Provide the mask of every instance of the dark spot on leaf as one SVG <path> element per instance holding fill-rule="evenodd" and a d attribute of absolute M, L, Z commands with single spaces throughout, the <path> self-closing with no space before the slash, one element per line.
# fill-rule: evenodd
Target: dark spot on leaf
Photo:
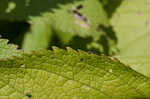
<path fill-rule="evenodd" d="M 85 22 L 83 23 L 85 24 L 77 23 L 82 27 L 90 27 L 90 22 L 87 17 L 82 14 L 84 13 L 82 13 L 78 10 L 84 7 L 81 5 L 77 6 L 76 8 L 72 8 L 73 16 L 74 16 L 76 20 L 81 21 Z"/>
<path fill-rule="evenodd" d="M 81 4 L 77 6 L 76 9 L 78 9 L 78 10 L 83 8 L 83 5 Z"/>
<path fill-rule="evenodd" d="M 150 4 L 150 2 L 146 1 L 148 2 L 144 2 L 146 3 L 144 4 L 149 6 Z"/>
<path fill-rule="evenodd" d="M 26 93 L 26 95 L 29 99 L 30 98 L 32 97 L 31 93 Z"/>
<path fill-rule="evenodd" d="M 120 17 L 120 13 L 117 13 L 117 16 Z"/>
<path fill-rule="evenodd" d="M 92 54 L 93 52 L 92 51 L 88 51 L 88 54 Z"/>
<path fill-rule="evenodd" d="M 75 15 L 75 13 L 81 16 L 83 15 L 77 10 L 79 10 L 83 8 L 83 5 L 81 4 L 76 7 L 77 8 L 72 9 L 72 11 Z M 71 14 L 71 10 L 67 10 L 69 14 L 70 12 Z"/>
<path fill-rule="evenodd" d="M 80 58 L 80 62 L 81 62 L 85 59 L 82 58 Z"/>
<path fill-rule="evenodd" d="M 141 11 L 137 11 L 137 15 L 141 16 L 142 15 Z"/>
<path fill-rule="evenodd" d="M 149 24 L 149 22 L 147 20 L 145 23 L 145 26 L 148 26 Z"/>
<path fill-rule="evenodd" d="M 75 10 L 73 10 L 73 13 L 76 14 L 81 17 L 82 16 L 83 16 L 79 11 Z"/>

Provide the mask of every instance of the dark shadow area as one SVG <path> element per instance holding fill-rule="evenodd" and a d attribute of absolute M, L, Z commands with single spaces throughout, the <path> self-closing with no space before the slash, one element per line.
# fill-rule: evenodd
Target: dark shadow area
<path fill-rule="evenodd" d="M 109 18 L 111 18 L 114 13 L 119 6 L 120 6 L 123 1 L 124 0 L 99 0 L 103 5 L 104 9 L 106 12 Z"/>
<path fill-rule="evenodd" d="M 56 46 L 60 48 L 64 48 L 64 44 L 62 44 L 61 40 L 55 32 L 56 31 L 52 31 L 53 34 L 52 35 L 50 40 L 49 47 L 48 49 L 52 50 L 51 46 L 52 48 L 52 46 Z"/>
<path fill-rule="evenodd" d="M 27 23 L 23 21 L 13 22 L 4 21 L 0 21 L 0 34 L 2 37 L 3 38 L 9 39 L 9 43 L 11 43 L 19 45 L 19 49 L 21 46 L 24 35 L 25 32 L 29 29 L 30 25 Z"/>
<path fill-rule="evenodd" d="M 93 53 L 99 55 L 103 53 L 104 52 L 100 52 L 100 49 L 94 48 L 90 48 L 88 51 L 87 49 L 88 53 Z"/>
<path fill-rule="evenodd" d="M 20 48 L 22 42 L 25 31 L 29 30 L 29 24 L 26 22 L 25 22 L 28 18 L 28 16 L 38 16 L 42 14 L 40 13 L 49 12 L 53 12 L 53 9 L 59 9 L 60 4 L 66 5 L 64 4 L 72 3 L 76 1 L 81 1 L 79 0 L 43 0 L 45 1 L 37 0 L 0 0 L 0 4 L 1 8 L 0 7 L 0 12 L 3 12 L 1 13 L 0 14 L 0 36 L 1 34 L 3 38 L 5 38 L 9 39 L 10 43 L 13 43 L 19 45 Z M 10 4 L 10 2 L 14 4 L 15 4 L 15 8 L 13 9 L 8 13 L 7 10 L 9 8 Z M 53 45 L 58 44 L 61 42 L 58 43 L 58 40 L 54 40 L 57 42 L 52 42 Z M 54 35 L 54 39 L 56 38 Z M 5 20 L 7 21 L 4 21 Z"/>
<path fill-rule="evenodd" d="M 98 43 L 99 43 L 103 46 L 103 50 L 105 55 L 110 55 L 110 52 L 111 48 L 110 47 L 117 45 L 117 43 L 118 41 L 115 33 L 112 26 L 106 27 L 103 25 L 99 25 L 98 27 L 98 31 L 102 33 L 102 35 L 101 35 L 99 40 Z M 111 53 L 114 54 L 116 53 Z"/>
<path fill-rule="evenodd" d="M 83 50 L 89 53 L 90 54 L 91 53 L 100 54 L 103 53 L 99 51 L 101 50 L 93 47 L 89 49 L 87 48 L 87 44 L 88 45 L 93 42 L 93 38 L 92 37 L 88 37 L 84 38 L 78 36 L 74 36 L 72 40 L 70 41 L 68 45 L 65 45 L 77 50 L 78 49 L 79 49 Z"/>
<path fill-rule="evenodd" d="M 0 18 L 1 20 L 6 19 L 11 19 L 9 20 L 13 19 L 12 20 L 16 18 L 18 19 L 16 20 L 24 20 L 28 18 L 28 16 L 38 16 L 42 13 L 46 12 L 50 12 L 51 10 L 51 13 L 54 7 L 55 9 L 59 8 L 60 4 L 66 5 L 64 4 L 72 3 L 76 1 L 82 1 L 80 0 L 43 0 L 45 1 L 37 0 L 1 0 L 0 3 L 1 3 L 0 6 L 2 6 L 0 10 L 2 12 L 4 12 L 0 14 Z M 11 2 L 15 4 L 15 8 L 9 13 L 6 13 L 6 9 L 9 7 L 9 3 Z"/>
<path fill-rule="evenodd" d="M 86 51 L 90 54 L 91 53 L 100 54 L 104 53 L 100 51 L 100 49 L 94 47 L 94 46 L 90 48 L 87 48 L 87 45 L 91 44 L 93 42 L 93 38 L 92 37 L 88 37 L 84 38 L 78 36 L 74 36 L 72 40 L 70 41 L 68 45 L 65 46 L 70 46 L 72 48 L 78 50 L 76 49 L 80 49 Z"/>
<path fill-rule="evenodd" d="M 70 47 L 76 50 L 79 49 L 86 51 L 90 53 L 94 53 L 99 54 L 100 53 L 99 49 L 94 48 L 88 49 L 87 50 L 87 45 L 91 43 L 92 41 L 93 43 L 92 39 L 93 41 L 92 37 L 88 37 L 84 38 L 78 36 L 74 36 L 68 44 L 62 44 L 62 42 L 60 38 L 56 35 L 57 34 L 53 32 L 53 34 L 51 38 L 52 38 L 50 42 L 49 48 L 47 49 L 53 49 L 50 47 L 55 46 L 56 46 L 63 49 L 66 49 L 66 47 Z"/>
<path fill-rule="evenodd" d="M 109 55 L 109 49 L 110 51 L 109 44 L 107 37 L 104 35 L 103 34 L 100 38 L 100 40 L 98 41 L 103 47 L 103 51 L 105 52 L 102 52 L 106 55 Z"/>
<path fill-rule="evenodd" d="M 72 48 L 78 50 L 76 49 L 80 49 L 88 52 L 89 51 L 90 51 L 96 54 L 102 54 L 102 53 L 106 55 L 111 55 L 116 53 L 110 50 L 112 50 L 111 48 L 112 46 L 116 46 L 117 44 L 117 38 L 115 33 L 112 27 L 112 26 L 107 27 L 103 25 L 99 25 L 97 31 L 101 33 L 100 39 L 95 43 L 99 44 L 100 47 L 101 45 L 103 50 L 100 50 L 100 49 L 93 46 L 93 48 L 91 45 L 91 48 L 87 48 L 87 46 L 91 44 L 92 42 L 93 44 L 93 38 L 91 37 L 85 37 L 85 38 L 75 35 L 77 36 L 73 36 L 73 37 L 67 44 L 63 44 L 61 40 L 54 29 L 52 32 L 54 34 L 52 35 L 49 47 L 50 47 L 49 49 L 51 49 L 51 45 L 52 46 L 57 46 L 57 47 L 65 49 L 68 46 Z"/>
<path fill-rule="evenodd" d="M 88 51 L 87 47 L 87 43 L 88 44 L 92 42 L 92 37 L 88 37 L 84 38 L 78 36 L 74 36 L 72 40 L 71 40 L 67 46 L 69 46 L 73 48 L 74 49 L 79 49 L 83 50 Z"/>
<path fill-rule="evenodd" d="M 107 27 L 103 25 L 99 25 L 98 27 L 98 31 L 102 31 L 104 33 L 103 36 L 104 34 L 107 38 L 109 41 L 109 39 L 112 40 L 117 44 L 118 40 L 116 36 L 115 32 L 112 26 L 111 25 L 108 27 Z"/>

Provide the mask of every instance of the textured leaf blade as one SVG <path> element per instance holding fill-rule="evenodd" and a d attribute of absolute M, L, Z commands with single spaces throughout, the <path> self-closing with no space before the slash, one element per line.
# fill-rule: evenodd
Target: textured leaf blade
<path fill-rule="evenodd" d="M 8 44 L 8 40 L 4 39 L 0 39 L 0 59 L 3 58 L 7 58 L 11 56 L 17 56 L 21 54 L 21 51 L 19 50 L 17 50 L 17 46 L 12 44 Z"/>
<path fill-rule="evenodd" d="M 32 96 L 33 99 L 42 98 L 50 98 L 57 99 L 55 98 L 68 99 L 76 98 L 87 99 L 101 99 L 99 98 L 108 99 L 112 98 L 115 99 L 123 99 L 121 98 L 130 99 L 134 99 L 143 97 L 148 98 L 150 97 L 149 92 L 150 94 L 150 79 L 136 72 L 120 63 L 117 59 L 111 58 L 104 56 L 99 56 L 81 51 L 77 52 L 69 48 L 68 47 L 68 51 L 61 50 L 57 48 L 54 48 L 54 51 L 44 51 L 46 50 L 37 51 L 25 54 L 21 57 L 14 57 L 9 60 L 0 60 L 0 67 L 2 72 L 0 72 L 1 82 L 0 97 L 6 96 L 10 99 L 14 99 L 14 97 L 19 97 L 19 99 L 27 97 Z"/>
<path fill-rule="evenodd" d="M 149 20 L 149 16 L 148 11 L 150 11 L 149 6 L 149 4 L 150 2 L 146 0 L 125 0 L 119 8 L 113 17 L 111 21 L 112 25 L 113 25 L 117 35 L 118 39 L 118 46 L 120 50 L 121 53 L 117 56 L 125 63 L 128 64 L 133 68 L 139 72 L 143 73 L 145 75 L 150 76 L 150 71 L 149 73 L 150 66 L 149 61 L 147 61 L 150 56 L 149 49 L 150 51 L 150 47 L 148 45 L 150 41 L 149 34 L 149 27 L 150 29 Z M 138 9 L 137 7 L 138 5 Z"/>

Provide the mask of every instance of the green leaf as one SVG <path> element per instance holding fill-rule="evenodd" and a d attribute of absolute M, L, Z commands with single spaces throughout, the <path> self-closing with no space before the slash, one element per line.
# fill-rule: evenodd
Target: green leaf
<path fill-rule="evenodd" d="M 32 49 L 42 48 L 46 48 L 49 42 L 50 37 L 44 34 L 46 33 L 47 35 L 47 31 L 51 31 L 54 35 L 57 35 L 63 45 L 71 45 L 70 42 L 75 42 L 73 41 L 76 36 L 80 37 L 81 39 L 85 39 L 89 37 L 91 37 L 91 41 L 86 45 L 86 50 L 96 49 L 99 51 L 97 52 L 102 52 L 106 54 L 111 54 L 115 52 L 116 46 L 115 47 L 116 41 L 115 36 L 110 37 L 111 32 L 114 36 L 112 29 L 110 32 L 109 28 L 110 29 L 109 21 L 105 12 L 100 2 L 96 0 L 78 0 L 80 1 L 75 1 L 72 3 L 65 4 L 61 4 L 59 5 L 59 9 L 57 8 L 53 9 L 53 12 L 49 11 L 49 12 L 42 13 L 42 14 L 39 18 L 34 17 L 30 19 L 32 23 L 32 19 L 34 21 L 32 25 L 42 22 L 42 25 L 37 25 L 34 27 L 32 27 L 31 33 L 26 35 L 23 48 Z M 78 5 L 83 7 L 79 10 L 77 10 Z M 80 42 L 76 41 L 75 40 L 76 44 L 80 46 Z M 87 42 L 83 41 L 81 41 L 85 44 Z M 46 23 L 46 25 L 48 24 L 50 26 L 45 26 Z M 44 43 L 41 42 L 43 41 Z M 76 47 L 79 48 L 81 47 Z"/>
<path fill-rule="evenodd" d="M 83 37 L 88 36 L 94 36 L 96 40 L 97 39 L 98 39 L 101 33 L 97 32 L 97 29 L 99 25 L 101 25 L 108 26 L 109 24 L 106 13 L 105 12 L 100 2 L 96 0 L 80 0 L 82 1 L 77 1 L 72 4 L 62 5 L 60 5 L 60 9 L 58 9 L 54 10 L 54 16 L 55 24 L 52 24 L 56 27 L 53 27 L 57 29 L 55 30 L 59 32 L 57 33 L 61 33 L 63 32 L 65 36 L 66 35 L 79 35 Z M 79 6 L 80 5 L 83 7 L 77 11 L 79 12 L 79 13 L 86 17 L 89 22 L 89 25 L 83 20 L 77 15 L 79 14 L 73 13 L 73 9 L 77 9 L 75 8 Z M 63 31 L 61 32 L 58 31 Z M 97 34 L 97 38 L 96 36 Z M 77 16 L 79 17 L 76 17 Z M 69 34 L 68 33 L 69 31 Z"/>
<path fill-rule="evenodd" d="M 43 2 L 40 1 L 42 0 L 20 0 L 22 1 L 18 0 L 1 0 L 0 3 L 0 20 L 16 21 L 17 19 L 17 21 L 28 20 L 29 16 L 39 16 L 42 14 L 40 13 L 48 12 L 52 12 L 53 8 L 59 8 L 59 4 L 65 4 L 74 2 L 74 0 L 60 0 L 62 1 L 58 0 L 46 0 Z"/>
<path fill-rule="evenodd" d="M 25 51 L 29 50 L 33 50 L 41 48 L 46 48 L 44 49 L 48 48 L 52 33 L 51 29 L 50 20 L 51 22 L 50 18 L 46 17 L 48 18 L 36 17 L 31 18 L 31 21 L 28 22 L 32 25 L 31 26 L 30 32 L 26 33 L 25 37 L 24 38 L 23 44 L 23 48 Z"/>
<path fill-rule="evenodd" d="M 149 47 L 150 39 L 150 28 L 149 19 L 150 17 L 148 13 L 150 10 L 149 6 L 150 2 L 146 0 L 124 0 L 121 6 L 120 6 L 115 14 L 112 19 L 111 22 L 114 27 L 115 30 L 118 38 L 118 46 L 120 50 L 120 52 L 118 55 L 118 56 L 124 63 L 128 64 L 134 69 L 150 77 L 150 70 L 149 72 L 150 66 L 150 61 L 148 60 L 150 57 L 150 45 Z"/>
<path fill-rule="evenodd" d="M 54 47 L 53 51 L 39 50 L 41 51 L 34 51 L 27 54 L 24 54 L 20 57 L 13 57 L 7 60 L 0 60 L 0 80 L 1 78 L 0 85 L 0 97 L 4 99 L 4 98 L 9 99 L 23 99 L 23 98 L 27 99 L 31 98 L 32 99 L 46 99 L 50 98 L 55 99 L 111 99 L 109 98 L 116 99 L 125 99 L 150 98 L 150 79 L 140 74 L 125 66 L 116 59 L 107 57 L 102 55 L 102 56 L 91 54 L 81 51 L 77 52 L 67 47 L 67 51 L 58 49 L 59 48 Z"/>
<path fill-rule="evenodd" d="M 21 52 L 20 50 L 17 50 L 17 46 L 12 44 L 7 44 L 8 42 L 8 40 L 4 39 L 0 39 L 0 59 L 5 58 L 9 58 L 11 56 L 18 56 L 22 53 Z"/>
<path fill-rule="evenodd" d="M 112 17 L 116 10 L 121 4 L 123 0 L 115 0 L 115 3 L 114 0 L 98 0 L 101 1 L 106 12 L 110 20 L 111 16 Z"/>
<path fill-rule="evenodd" d="M 82 0 L 80 1 L 76 1 L 73 3 L 68 4 L 64 5 L 60 4 L 59 9 L 54 9 L 52 15 L 53 18 L 52 23 L 53 29 L 54 31 L 58 36 L 61 39 L 62 43 L 68 45 L 68 44 L 71 45 L 70 42 L 74 42 L 73 40 L 77 37 L 81 38 L 79 41 L 79 44 L 77 40 L 76 42 L 75 40 L 76 44 L 74 44 L 79 46 L 75 48 L 79 48 L 81 49 L 83 47 L 79 47 L 81 43 L 82 42 L 83 42 L 85 45 L 86 41 L 82 41 L 80 42 L 80 40 L 86 39 L 87 39 L 90 37 L 91 41 L 86 45 L 86 49 L 96 49 L 100 52 L 102 52 L 106 54 L 111 54 L 115 51 L 111 49 L 113 48 L 117 49 L 118 48 L 114 47 L 116 43 L 115 42 L 115 37 L 112 37 L 108 34 L 113 32 L 108 29 L 110 29 L 109 21 L 105 12 L 102 6 L 101 2 L 100 2 L 96 0 Z M 82 6 L 82 8 L 78 10 L 77 9 L 78 6 Z M 108 45 L 107 47 L 106 49 L 105 45 Z M 81 19 L 84 17 L 86 19 Z M 108 51 L 104 50 L 107 49 L 108 49 Z M 78 15 L 79 14 L 81 15 Z M 109 33 L 108 31 L 109 30 Z M 103 39 L 104 38 L 106 39 Z M 105 44 L 104 43 L 105 41 Z"/>

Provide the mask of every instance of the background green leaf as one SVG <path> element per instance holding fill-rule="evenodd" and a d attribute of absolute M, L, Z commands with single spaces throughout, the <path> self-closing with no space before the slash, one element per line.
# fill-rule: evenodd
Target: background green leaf
<path fill-rule="evenodd" d="M 105 31 L 99 30 L 99 26 L 102 25 L 103 27 L 107 27 L 109 26 L 109 22 L 106 14 L 100 2 L 96 0 L 80 0 L 82 1 L 77 1 L 72 4 L 62 5 L 60 5 L 60 9 L 56 9 L 54 10 L 54 14 L 52 14 L 53 18 L 53 25 L 54 31 L 58 36 L 62 42 L 63 44 L 67 44 L 71 45 L 70 42 L 71 41 L 73 40 L 75 36 L 79 36 L 77 37 L 82 38 L 80 41 L 82 42 L 84 42 L 85 41 L 81 41 L 83 39 L 87 39 L 89 36 L 90 38 L 90 42 L 86 45 L 86 49 L 95 48 L 99 50 L 99 51 L 103 51 L 103 47 L 100 43 L 99 41 L 101 37 Z M 84 25 L 88 25 L 82 20 L 79 19 L 81 18 L 75 18 L 75 16 L 72 10 L 72 9 L 77 7 L 77 6 L 81 5 L 84 7 L 80 9 L 79 12 L 89 20 L 90 26 L 86 26 L 86 27 L 81 26 L 81 24 Z M 74 41 L 76 42 L 76 45 L 79 45 L 79 46 L 75 46 L 76 49 L 80 48 L 80 43 L 80 42 L 78 43 L 78 41 Z M 73 44 L 72 46 L 74 46 Z"/>
<path fill-rule="evenodd" d="M 150 26 L 149 22 L 150 16 L 148 12 L 150 11 L 150 10 L 149 6 L 150 2 L 146 0 L 124 0 L 121 6 L 120 6 L 115 14 L 111 20 L 111 24 L 113 25 L 116 32 L 116 34 L 118 38 L 118 46 L 120 50 L 120 52 L 118 55 L 118 56 L 124 63 L 128 64 L 134 69 L 150 77 L 150 73 L 149 71 L 150 67 L 150 63 L 149 59 L 150 55 L 150 45 L 149 47 L 150 39 Z"/>
<path fill-rule="evenodd" d="M 31 26 L 30 31 L 27 33 L 26 33 L 24 38 L 22 47 L 25 51 L 30 50 L 35 50 L 41 48 L 46 48 L 44 49 L 48 48 L 49 44 L 52 34 L 52 32 L 50 22 L 52 20 L 48 20 L 51 18 L 44 18 L 38 17 L 34 17 L 30 22 Z"/>
<path fill-rule="evenodd" d="M 18 0 L 1 0 L 0 3 L 1 8 L 0 11 L 1 12 L 0 15 L 0 20 L 5 20 L 16 21 L 14 20 L 21 21 L 28 20 L 29 18 L 29 16 L 39 16 L 42 14 L 40 13 L 48 12 L 52 12 L 52 9 L 55 8 L 59 8 L 59 4 L 64 4 L 65 6 L 65 4 L 74 2 L 74 0 L 61 0 L 63 1 L 57 0 L 46 0 L 43 2 L 40 1 L 42 0 L 20 0 L 22 1 Z"/>
<path fill-rule="evenodd" d="M 116 59 L 110 57 L 103 56 L 99 56 L 81 51 L 77 52 L 69 48 L 65 51 L 66 50 L 61 50 L 55 47 L 53 51 L 47 51 L 43 50 L 31 52 L 27 54 L 24 54 L 20 57 L 14 57 L 10 59 L 6 60 L 0 60 L 0 77 L 1 81 L 0 86 L 1 86 L 0 91 L 0 97 L 4 98 L 15 99 L 20 99 L 24 98 L 27 99 L 31 96 L 31 99 L 53 98 L 54 99 L 58 98 L 65 99 L 71 99 L 75 98 L 82 99 L 111 99 L 109 98 L 116 99 L 123 99 L 121 98 L 129 99 L 146 98 L 150 98 L 150 79 L 140 74 L 125 66 Z"/>
<path fill-rule="evenodd" d="M 53 45 L 61 45 L 58 47 L 65 48 L 66 46 L 70 46 L 76 49 L 91 50 L 97 53 L 103 53 L 109 55 L 111 55 L 117 52 L 116 43 L 117 39 L 115 33 L 109 23 L 109 20 L 101 2 L 97 0 L 65 0 L 61 1 L 55 0 L 50 0 L 52 1 L 46 0 L 47 1 L 41 3 L 40 1 L 34 0 L 27 0 L 21 1 L 17 0 L 11 1 L 6 1 L 2 0 L 1 3 L 3 4 L 2 7 L 0 15 L 0 20 L 15 21 L 23 21 L 27 22 L 28 20 L 28 25 L 30 24 L 31 27 L 27 26 L 29 27 L 21 34 L 25 33 L 25 35 L 20 46 L 21 46 L 26 50 L 28 50 L 40 48 L 48 48 Z M 73 13 L 73 9 L 80 5 L 84 6 L 78 12 L 82 15 L 77 18 L 77 14 Z M 81 16 L 82 16 L 86 17 L 86 21 L 82 19 L 81 21 Z M 54 37 L 58 38 L 57 41 L 53 39 Z M 78 37 L 79 41 L 74 41 Z M 83 45 L 81 44 L 87 44 L 83 47 L 80 47 Z M 35 25 L 40 23 L 42 22 L 42 24 L 40 25 Z M 78 42 L 82 40 L 83 43 Z M 20 45 L 20 42 L 16 42 L 17 44 L 19 43 Z M 89 22 L 89 24 L 86 23 Z M 112 34 L 113 36 L 110 35 Z M 57 43 L 59 42 L 60 44 Z"/>
<path fill-rule="evenodd" d="M 106 12 L 110 20 L 111 18 L 117 9 L 121 4 L 123 1 L 124 0 L 115 0 L 115 3 L 114 0 L 100 0 L 98 1 L 102 2 L 104 9 Z"/>

